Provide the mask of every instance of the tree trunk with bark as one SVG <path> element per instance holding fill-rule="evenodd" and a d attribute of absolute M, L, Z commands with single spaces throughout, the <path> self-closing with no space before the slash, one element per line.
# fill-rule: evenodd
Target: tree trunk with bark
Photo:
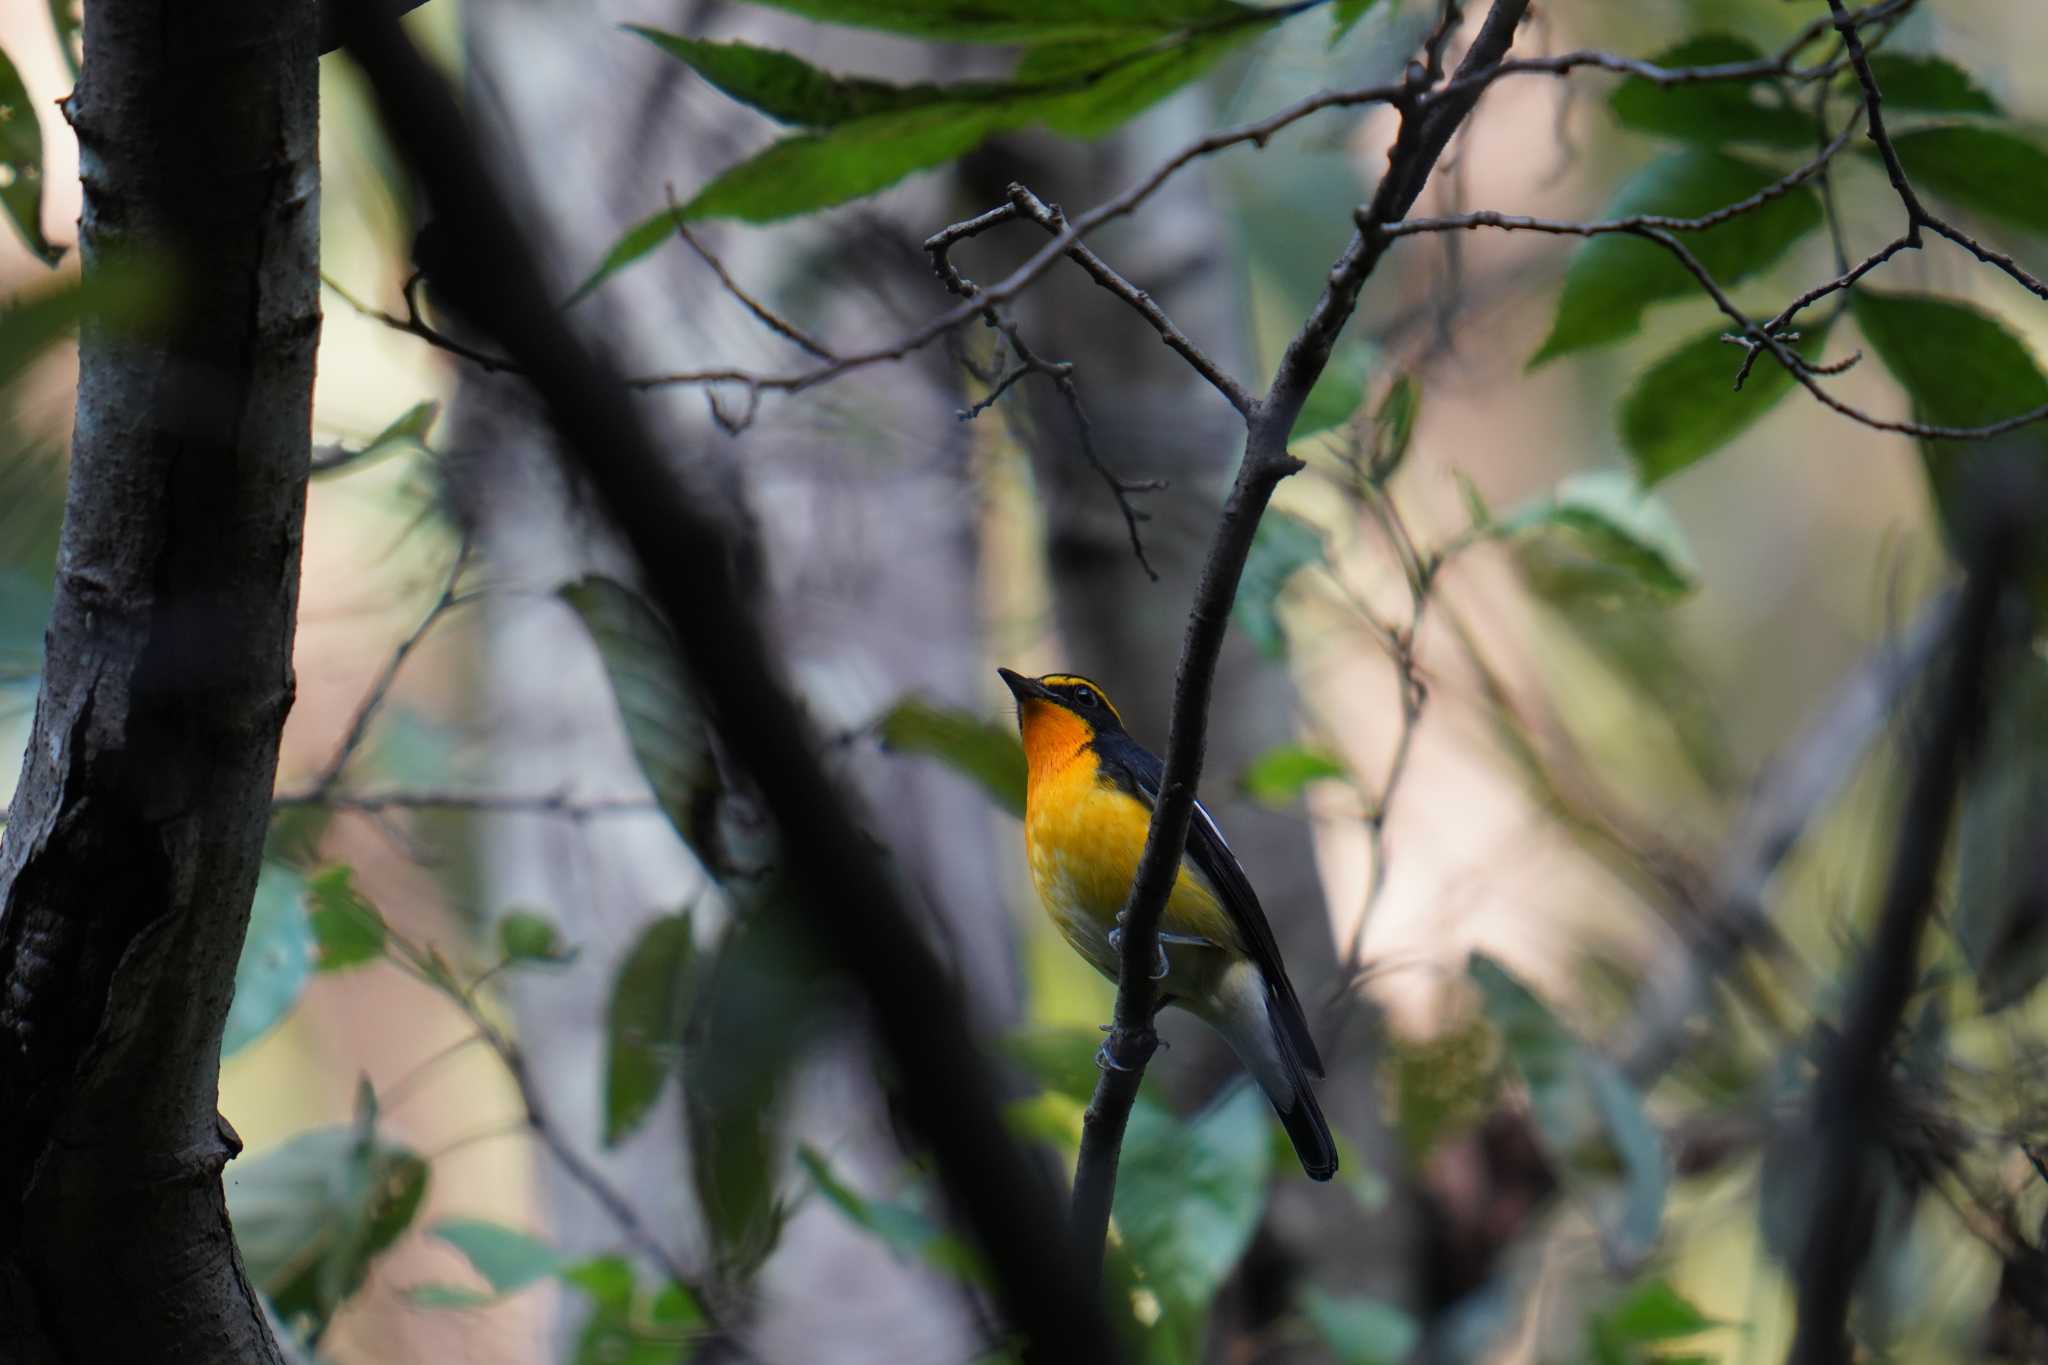
<path fill-rule="evenodd" d="M 314 5 L 131 0 L 87 7 L 83 79 L 65 109 L 80 139 L 85 196 L 80 238 L 89 282 L 129 262 L 154 285 L 152 319 L 132 328 L 89 320 L 82 338 L 76 436 L 54 607 L 31 740 L 0 858 L 0 1313 L 0 1361 L 272 1361 L 281 1359 L 232 1239 L 220 1175 L 240 1143 L 217 1110 L 219 1048 L 262 852 L 281 726 L 289 706 L 318 311 L 317 49 Z"/>

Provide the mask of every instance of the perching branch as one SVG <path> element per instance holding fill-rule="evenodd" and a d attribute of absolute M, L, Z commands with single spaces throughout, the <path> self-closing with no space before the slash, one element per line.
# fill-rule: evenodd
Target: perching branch
<path fill-rule="evenodd" d="M 436 283 L 449 301 L 525 366 L 569 452 L 640 562 L 651 597 L 675 628 L 680 657 L 737 764 L 750 776 L 792 855 L 787 909 L 867 1001 L 877 1035 L 903 1084 L 906 1118 L 931 1145 L 947 1193 L 971 1229 L 1008 1316 L 1038 1357 L 1052 1362 L 1112 1362 L 1119 1356 L 1094 1284 L 1078 1276 L 1045 1173 L 1027 1160 L 1001 1119 L 986 1062 L 958 1022 L 967 1012 L 837 785 L 821 764 L 820 747 L 737 589 L 729 529 L 692 499 L 644 426 L 608 361 L 564 322 L 495 180 L 484 170 L 464 118 L 445 88 L 395 26 L 365 19 L 348 34 L 396 144 L 427 186 L 433 204 L 465 247 Z"/>
<path fill-rule="evenodd" d="M 1098 1283 L 1123 1135 L 1145 1066 L 1158 1045 L 1152 1022 L 1158 1006 L 1157 983 L 1151 978 L 1159 923 L 1184 850 L 1205 751 L 1207 717 L 1215 670 L 1239 579 L 1259 522 L 1279 482 L 1302 467 L 1286 448 L 1295 422 L 1370 274 L 1391 241 L 1381 229 L 1406 215 L 1451 135 L 1485 88 L 1476 78 L 1455 99 L 1431 100 L 1427 67 L 1416 62 L 1392 97 L 1403 118 L 1380 188 L 1310 313 L 1284 353 L 1268 390 L 1247 415 L 1247 443 L 1235 484 L 1223 509 L 1190 616 L 1178 672 L 1161 788 L 1136 876 L 1122 915 L 1120 977 L 1114 1021 L 1103 1049 L 1104 1068 L 1087 1111 L 1075 1177 L 1074 1216 L 1080 1255 L 1091 1282 Z M 1503 59 L 1528 0 L 1496 0 L 1458 71 L 1459 79 L 1472 78 Z"/>

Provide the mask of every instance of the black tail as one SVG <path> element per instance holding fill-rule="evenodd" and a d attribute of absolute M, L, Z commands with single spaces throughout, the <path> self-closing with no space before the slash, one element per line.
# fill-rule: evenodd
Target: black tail
<path fill-rule="evenodd" d="M 1283 1058 L 1292 1082 L 1292 1104 L 1284 1108 L 1269 1089 L 1268 1095 L 1307 1175 L 1314 1181 L 1329 1181 L 1338 1168 L 1338 1157 L 1333 1137 L 1287 1030 L 1276 1029 Z"/>

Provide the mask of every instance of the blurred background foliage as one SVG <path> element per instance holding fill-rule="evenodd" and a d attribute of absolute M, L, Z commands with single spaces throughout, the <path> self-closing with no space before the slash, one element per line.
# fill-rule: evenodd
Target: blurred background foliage
<path fill-rule="evenodd" d="M 1376 1079 L 1396 1145 L 1386 1166 L 1349 1149 L 1332 1199 L 1373 1220 L 1396 1188 L 1426 1188 L 1455 1247 L 1412 1252 L 1471 1278 L 1372 1297 L 1302 1289 L 1263 1339 L 1210 1340 L 1210 1314 L 1294 1165 L 1257 1096 L 1237 1086 L 1194 1112 L 1148 1087 L 1124 1154 L 1114 1268 L 1144 1360 L 1246 1360 L 1306 1348 L 1350 1365 L 1407 1360 L 1428 1331 L 1443 1357 L 1616 1362 L 1778 1359 L 1791 1328 L 1785 1261 L 1810 1173 L 1788 1125 L 1884 879 L 1900 754 L 1881 742 L 1776 877 L 1769 934 L 1659 1078 L 1629 1076 L 1611 1051 L 1655 962 L 1709 906 L 1717 860 L 1755 777 L 1877 643 L 1909 623 L 1949 577 L 1941 514 L 1965 448 L 1873 432 L 1820 409 L 1765 359 L 1740 394 L 1712 305 L 1650 244 L 1478 233 L 1406 242 L 1380 273 L 1295 436 L 1307 465 L 1260 528 L 1234 625 L 1301 693 L 1296 739 L 1206 782 L 1311 823 L 1334 939 L 1389 1034 Z M 330 293 L 314 422 L 327 473 L 311 489 L 298 667 L 274 832 L 229 1024 L 221 1107 L 249 1145 L 227 1179 L 248 1268 L 293 1333 L 325 1360 L 679 1361 L 747 1294 L 795 1208 L 820 1205 L 978 1304 L 984 1278 L 913 1156 L 883 1184 L 856 1183 L 814 1132 L 792 1150 L 781 1126 L 803 1059 L 841 1009 L 800 949 L 732 908 L 772 898 L 774 849 L 732 816 L 744 803 L 666 658 L 662 624 L 618 581 L 590 576 L 559 594 L 586 626 L 645 787 L 557 794 L 566 821 L 668 820 L 709 874 L 654 920 L 564 937 L 559 907 L 484 905 L 480 802 L 348 802 L 350 794 L 488 793 L 498 732 L 478 679 L 489 664 L 474 603 L 500 587 L 448 482 L 441 410 L 463 363 L 349 304 L 403 312 L 415 205 L 345 60 L 322 62 L 323 255 Z M 676 189 L 684 217 L 764 222 L 856 201 L 1022 129 L 1096 138 L 1164 100 L 1198 105 L 1207 128 L 1261 116 L 1315 89 L 1391 79 L 1435 17 L 1421 0 L 1361 0 L 1251 12 L 1216 1 L 956 7 L 789 0 L 795 13 L 1018 54 L 958 85 L 843 78 L 788 54 L 643 27 L 615 33 L 778 121 L 709 183 Z M 1894 1360 L 1955 1361 L 1998 1343 L 2002 1262 L 2032 1243 L 2048 1201 L 2029 1155 L 2044 1047 L 2040 834 L 2048 806 L 2048 681 L 2031 655 L 2002 686 L 1990 760 L 1969 790 L 1899 1074 L 1897 1167 L 1857 1329 Z M 85 310 L 147 307 L 148 279 L 75 283 L 76 147 L 53 106 L 72 78 L 65 7 L 0 16 L 0 201 L 15 227 L 0 259 L 0 740 L 24 743 L 54 570 L 75 365 L 64 340 Z M 1809 86 L 1679 86 L 1585 75 L 1502 82 L 1472 117 L 1417 212 L 1706 213 L 1767 186 L 1840 129 L 1856 92 L 1836 83 L 1819 129 Z M 2032 70 L 2044 23 L 2030 6 L 1923 2 L 1884 26 L 1879 67 L 1906 166 L 1941 209 L 2036 267 L 2048 221 L 2047 89 Z M 1860 408 L 1934 423 L 1979 424 L 2046 402 L 2039 303 L 1954 249 L 1902 254 L 1846 309 L 1809 312 L 1803 352 L 1865 358 L 1833 383 Z M 1244 281 L 1245 351 L 1270 371 L 1369 191 L 1393 125 L 1382 109 L 1325 115 L 1219 159 L 1209 188 Z M 987 870 L 1014 908 L 1029 1005 L 1004 1051 L 1020 1076 L 1015 1124 L 1070 1165 L 1112 991 L 1058 944 L 1009 857 Z M 1760 316 L 1888 238 L 1900 215 L 1880 168 L 1858 145 L 1832 173 L 1695 242 L 1702 259 Z M 1053 632 L 1034 478 L 999 407 L 971 427 L 988 666 L 1088 668 Z M 679 1089 L 703 1227 L 689 1235 L 620 1214 L 617 1252 L 584 1258 L 554 1248 L 536 1166 L 629 1142 Z M 1681 65 L 1746 60 L 1783 44 L 1815 11 L 1770 0 L 1669 0 L 1537 14 L 1519 50 L 1597 47 Z M 834 737 L 837 745 L 948 768 L 1009 845 L 1022 787 L 1011 723 L 991 670 L 978 708 L 906 694 Z M 582 953 L 612 961 L 603 1074 L 551 1079 L 601 1096 L 598 1131 L 552 1129 L 498 987 L 537 990 Z M 662 186 L 646 185 L 642 218 L 602 260 L 556 262 L 564 279 L 617 288 L 676 232 Z M 456 71 L 466 62 L 453 0 L 436 0 L 407 22 Z M 1144 283 L 1144 213 L 1098 243 Z M 941 434 L 886 430 L 914 453 Z"/>

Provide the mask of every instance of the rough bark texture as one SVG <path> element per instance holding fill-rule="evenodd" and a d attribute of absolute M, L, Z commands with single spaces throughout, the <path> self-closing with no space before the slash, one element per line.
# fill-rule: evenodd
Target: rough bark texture
<path fill-rule="evenodd" d="M 66 109 L 80 138 L 85 198 L 81 237 L 88 278 L 125 253 L 139 253 L 169 296 L 153 326 L 125 332 L 90 323 L 83 338 L 74 458 L 45 670 L 23 773 L 0 855 L 0 1359 L 6 1361 L 279 1360 L 229 1229 L 219 1172 L 240 1144 L 216 1110 L 220 1042 L 261 855 L 280 730 L 294 691 L 291 663 L 317 330 L 317 67 L 313 5 L 129 0 L 89 7 L 83 80 Z"/>

